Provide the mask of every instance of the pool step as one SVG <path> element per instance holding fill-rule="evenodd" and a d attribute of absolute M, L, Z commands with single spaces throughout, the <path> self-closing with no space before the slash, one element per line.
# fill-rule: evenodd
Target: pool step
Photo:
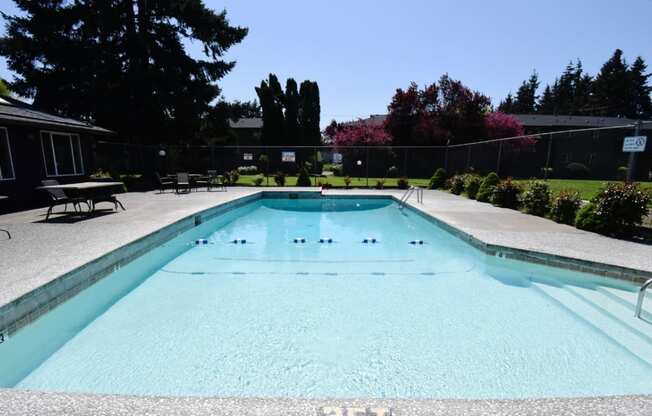
<path fill-rule="evenodd" d="M 532 282 L 532 287 L 559 303 L 568 310 L 618 344 L 643 360 L 652 365 L 652 325 L 634 317 L 633 311 L 625 305 L 599 291 L 575 286 L 569 286 L 557 287 L 536 282 Z"/>

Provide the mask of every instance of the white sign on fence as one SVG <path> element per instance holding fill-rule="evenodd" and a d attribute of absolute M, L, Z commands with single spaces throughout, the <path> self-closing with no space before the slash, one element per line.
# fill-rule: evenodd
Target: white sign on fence
<path fill-rule="evenodd" d="M 244 153 L 243 156 L 243 160 L 248 161 L 252 161 L 253 159 L 253 153 Z"/>
<path fill-rule="evenodd" d="M 337 164 L 341 164 L 343 159 L 343 155 L 340 153 L 333 153 L 332 157 L 333 163 Z"/>
<path fill-rule="evenodd" d="M 633 136 L 629 137 L 625 137 L 623 144 L 623 152 L 641 152 L 645 151 L 647 138 L 646 136 Z"/>
<path fill-rule="evenodd" d="M 282 162 L 295 162 L 296 160 L 295 152 L 291 151 L 284 151 L 282 152 L 282 156 L 281 158 Z"/>

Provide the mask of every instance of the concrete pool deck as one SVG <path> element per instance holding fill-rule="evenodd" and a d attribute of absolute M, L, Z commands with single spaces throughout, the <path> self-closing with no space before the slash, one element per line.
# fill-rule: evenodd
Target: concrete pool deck
<path fill-rule="evenodd" d="M 128 211 L 108 212 L 80 221 L 53 219 L 52 223 L 44 223 L 45 208 L 0 216 L 0 225 L 12 232 L 13 240 L 0 238 L 0 306 L 7 304 L 61 276 L 125 245 L 205 209 L 262 191 L 287 191 L 316 190 L 316 188 L 235 188 L 222 192 L 198 192 L 185 195 L 146 193 L 131 193 L 120 195 Z M 652 246 L 612 239 L 511 210 L 502 209 L 439 191 L 425 191 L 423 204 L 417 204 L 414 197 L 410 204 L 486 247 L 510 248 L 525 253 L 543 253 L 564 258 L 610 265 L 642 278 L 652 273 Z M 353 402 L 342 400 L 325 401 L 311 400 L 176 398 L 152 398 L 63 394 L 0 390 L 0 409 L 9 410 L 9 414 L 172 414 L 318 414 L 322 406 L 357 406 Z M 636 397 L 517 401 L 448 401 L 374 400 L 357 403 L 365 407 L 391 407 L 394 414 L 616 414 L 647 414 L 652 400 L 649 395 Z M 346 190 L 329 190 L 326 195 L 391 195 L 400 198 L 404 191 Z"/>

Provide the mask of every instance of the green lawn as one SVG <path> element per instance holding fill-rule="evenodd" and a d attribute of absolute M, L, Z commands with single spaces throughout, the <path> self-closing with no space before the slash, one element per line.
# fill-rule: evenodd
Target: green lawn
<path fill-rule="evenodd" d="M 561 190 L 570 189 L 578 191 L 583 199 L 589 200 L 595 196 L 598 192 L 608 181 L 594 180 L 554 179 L 547 180 L 553 194 L 558 194 Z M 334 187 L 345 188 L 344 177 L 338 177 L 332 176 L 327 178 L 317 178 L 322 183 L 327 183 Z M 256 175 L 242 175 L 238 181 L 238 185 L 253 186 Z M 363 188 L 367 186 L 367 182 L 366 178 L 351 177 L 352 181 L 350 186 L 356 188 Z M 429 178 L 425 179 L 409 179 L 409 184 L 423 187 L 427 187 L 429 182 Z M 397 178 L 386 178 L 384 185 L 387 188 L 397 188 Z M 288 176 L 286 179 L 286 186 L 296 186 L 296 176 Z M 652 182 L 641 182 L 642 188 L 652 192 Z M 368 183 L 370 188 L 375 187 L 376 181 L 382 178 L 369 178 Z M 273 176 L 269 176 L 269 186 L 276 186 Z M 526 187 L 530 180 L 516 180 L 525 187 Z M 315 186 L 315 178 L 312 178 L 313 184 Z M 266 186 L 266 180 L 261 186 Z"/>

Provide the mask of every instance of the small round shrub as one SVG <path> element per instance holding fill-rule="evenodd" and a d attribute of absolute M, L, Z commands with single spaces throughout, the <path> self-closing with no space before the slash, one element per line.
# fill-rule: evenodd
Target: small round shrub
<path fill-rule="evenodd" d="M 465 188 L 467 196 L 471 199 L 475 199 L 476 197 L 482 181 L 482 179 L 480 176 L 473 174 L 475 175 L 467 175 L 465 182 Z"/>
<path fill-rule="evenodd" d="M 590 171 L 588 167 L 584 164 L 575 162 L 571 162 L 566 166 L 566 170 L 567 170 L 570 177 L 576 179 L 588 178 L 590 175 Z"/>
<path fill-rule="evenodd" d="M 257 175 L 254 179 L 254 185 L 258 187 L 261 186 L 264 180 L 264 177 L 261 175 Z"/>
<path fill-rule="evenodd" d="M 407 189 L 409 186 L 409 181 L 407 177 L 402 177 L 397 180 L 397 185 L 399 189 Z"/>
<path fill-rule="evenodd" d="M 387 176 L 391 178 L 394 178 L 398 176 L 398 168 L 395 166 L 393 165 L 389 167 L 387 172 Z"/>
<path fill-rule="evenodd" d="M 348 189 L 350 186 L 352 181 L 351 177 L 347 176 L 344 179 L 345 187 Z"/>
<path fill-rule="evenodd" d="M 258 167 L 253 165 L 249 166 L 241 166 L 237 168 L 237 172 L 238 171 L 240 175 L 254 175 L 258 173 Z"/>
<path fill-rule="evenodd" d="M 604 218 L 597 213 L 595 204 L 589 203 L 580 208 L 577 214 L 575 222 L 576 227 L 583 230 L 591 231 L 601 233 L 605 232 L 607 228 Z"/>
<path fill-rule="evenodd" d="M 384 188 L 385 180 L 383 179 L 379 179 L 376 181 L 375 188 L 381 190 Z"/>
<path fill-rule="evenodd" d="M 430 180 L 429 185 L 429 189 L 441 189 L 445 187 L 446 185 L 446 171 L 442 168 L 438 168 L 434 173 Z"/>
<path fill-rule="evenodd" d="M 534 181 L 529 184 L 528 188 L 524 193 L 522 199 L 523 206 L 526 213 L 543 217 L 549 211 L 552 197 L 548 184 L 542 181 Z"/>
<path fill-rule="evenodd" d="M 519 197 L 522 192 L 522 188 L 516 183 L 511 180 L 511 178 L 507 178 L 506 180 L 500 182 L 494 189 L 491 198 L 491 203 L 500 207 L 513 209 L 517 209 L 520 203 Z"/>
<path fill-rule="evenodd" d="M 491 172 L 484 178 L 480 186 L 476 196 L 476 199 L 481 202 L 489 202 L 495 187 L 497 186 L 500 180 L 497 174 L 493 172 Z"/>
<path fill-rule="evenodd" d="M 283 172 L 278 171 L 274 176 L 274 180 L 278 187 L 279 186 L 285 186 L 286 178 L 286 174 Z"/>
<path fill-rule="evenodd" d="M 553 200 L 550 211 L 550 217 L 555 221 L 564 224 L 573 225 L 578 211 L 581 205 L 581 200 L 580 195 L 577 191 L 567 190 L 562 190 L 557 197 Z"/>
<path fill-rule="evenodd" d="M 344 168 L 342 164 L 332 164 L 330 167 L 330 169 L 333 173 L 334 176 L 343 176 L 344 172 Z"/>
<path fill-rule="evenodd" d="M 308 171 L 307 167 L 302 167 L 299 171 L 299 173 L 297 179 L 296 186 L 303 187 L 308 187 L 312 186 L 312 185 Z"/>
<path fill-rule="evenodd" d="M 449 180 L 449 184 L 450 192 L 456 195 L 460 195 L 464 191 L 465 187 L 465 179 L 463 175 L 455 175 Z"/>
<path fill-rule="evenodd" d="M 595 206 L 595 211 L 597 215 L 601 217 L 605 225 L 605 232 L 612 233 L 616 233 L 626 232 L 641 224 L 648 211 L 648 205 L 650 201 L 650 195 L 646 192 L 640 189 L 639 183 L 609 183 L 600 193 L 593 198 L 592 202 Z"/>
<path fill-rule="evenodd" d="M 232 185 L 234 185 L 238 183 L 240 177 L 240 173 L 236 170 L 232 170 L 230 173 L 230 180 Z"/>

